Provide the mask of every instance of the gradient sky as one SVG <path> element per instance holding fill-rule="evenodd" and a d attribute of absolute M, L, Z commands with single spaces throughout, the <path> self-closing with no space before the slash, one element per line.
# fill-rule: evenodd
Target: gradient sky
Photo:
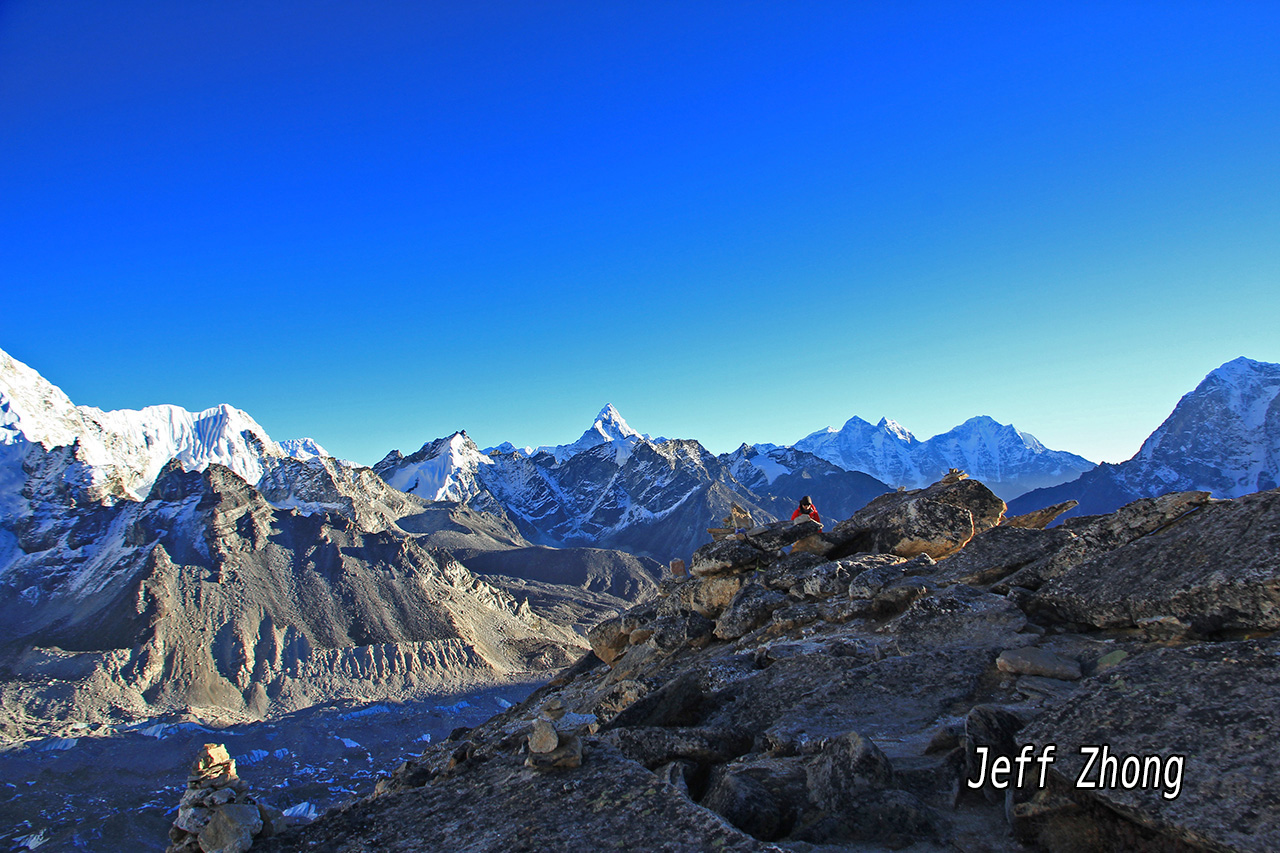
<path fill-rule="evenodd" d="M 716 453 L 753 441 L 787 443 L 853 416 L 895 418 L 923 439 L 983 413 L 1094 460 L 1124 460 L 1208 371 L 1237 355 L 1280 362 L 1280 3 L 489 3 L 8 0 L 0 3 L 0 348 L 31 365 L 82 404 L 121 409 L 166 402 L 200 410 L 225 401 L 249 411 L 275 439 L 311 435 L 335 454 L 366 463 L 464 427 L 481 445 L 571 442 L 608 401 L 642 432 L 699 439 Z"/>

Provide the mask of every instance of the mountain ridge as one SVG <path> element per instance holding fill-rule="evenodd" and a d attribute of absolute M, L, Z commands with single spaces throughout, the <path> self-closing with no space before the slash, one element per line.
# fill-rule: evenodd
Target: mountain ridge
<path fill-rule="evenodd" d="M 1080 503 L 1068 516 L 1105 513 L 1136 499 L 1174 491 L 1203 490 L 1218 498 L 1234 498 L 1275 487 L 1280 476 L 1280 364 L 1255 361 L 1241 356 L 1209 372 L 1199 384 L 1180 399 L 1169 416 L 1151 433 L 1135 455 L 1124 462 L 1102 465 L 1075 480 L 1030 492 L 1009 502 L 1013 512 L 1027 512 L 1069 499 Z"/>

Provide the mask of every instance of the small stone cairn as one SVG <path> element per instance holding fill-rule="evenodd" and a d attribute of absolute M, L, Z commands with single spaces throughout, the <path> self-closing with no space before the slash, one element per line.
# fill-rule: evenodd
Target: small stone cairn
<path fill-rule="evenodd" d="M 581 738 L 575 729 L 588 720 L 588 715 L 568 714 L 559 699 L 552 699 L 544 706 L 539 715 L 534 721 L 527 741 L 529 754 L 526 760 L 526 765 L 540 771 L 569 769 L 581 766 L 583 759 L 583 746 Z"/>
<path fill-rule="evenodd" d="M 178 815 L 169 832 L 170 844 L 165 853 L 242 853 L 249 850 L 255 837 L 274 834 L 284 828 L 283 813 L 256 801 L 248 795 L 249 785 L 236 774 L 235 762 L 222 744 L 205 744 L 192 766 L 187 780 L 188 786 L 180 801 Z"/>

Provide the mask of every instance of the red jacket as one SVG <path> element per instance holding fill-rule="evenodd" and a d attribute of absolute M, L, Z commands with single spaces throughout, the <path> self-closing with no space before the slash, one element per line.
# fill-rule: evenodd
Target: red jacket
<path fill-rule="evenodd" d="M 811 511 L 807 514 L 816 522 L 821 523 L 819 515 L 816 509 L 816 505 L 811 505 Z M 801 515 L 802 513 L 798 506 L 791 517 L 793 521 Z"/>

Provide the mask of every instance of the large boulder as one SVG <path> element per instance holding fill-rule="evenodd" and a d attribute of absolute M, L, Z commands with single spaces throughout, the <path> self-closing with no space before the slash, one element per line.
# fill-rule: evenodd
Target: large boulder
<path fill-rule="evenodd" d="M 1076 538 L 1074 534 L 1061 528 L 1045 530 L 1000 525 L 977 535 L 964 549 L 940 562 L 934 576 L 939 584 L 960 583 L 978 586 L 992 584 L 1005 578 L 1026 566 L 1049 557 L 1059 551 L 1070 541 Z"/>
<path fill-rule="evenodd" d="M 725 640 L 736 639 L 769 622 L 774 611 L 789 603 L 788 597 L 780 592 L 769 590 L 757 583 L 752 583 L 745 586 L 735 597 L 716 623 L 714 630 L 715 637 Z"/>
<path fill-rule="evenodd" d="M 1074 565 L 1039 589 L 1032 601 L 1034 607 L 1062 621 L 1117 628 L 1134 627 L 1150 620 L 1174 620 L 1205 636 L 1233 630 L 1274 630 L 1280 627 L 1280 489 L 1204 506 L 1157 533 L 1152 533 L 1115 550 Z"/>
<path fill-rule="evenodd" d="M 962 480 L 947 484 L 939 483 L 922 490 L 881 495 L 851 517 L 837 525 L 830 534 L 835 543 L 834 554 L 850 554 L 858 552 L 889 553 L 910 558 L 924 553 L 937 560 L 961 549 L 977 534 L 996 526 L 1004 515 L 1005 503 L 977 480 Z"/>
<path fill-rule="evenodd" d="M 1006 598 L 978 590 L 962 584 L 956 584 L 916 600 L 899 616 L 885 625 L 882 632 L 895 636 L 902 649 L 921 650 L 972 647 L 992 650 L 992 658 L 1000 650 L 1032 644 L 1035 637 L 1022 631 L 1029 625 L 1025 614 Z"/>
<path fill-rule="evenodd" d="M 762 567 L 771 555 L 742 539 L 733 538 L 712 542 L 694 552 L 689 570 L 694 577 L 704 577 L 722 574 L 748 571 Z"/>

